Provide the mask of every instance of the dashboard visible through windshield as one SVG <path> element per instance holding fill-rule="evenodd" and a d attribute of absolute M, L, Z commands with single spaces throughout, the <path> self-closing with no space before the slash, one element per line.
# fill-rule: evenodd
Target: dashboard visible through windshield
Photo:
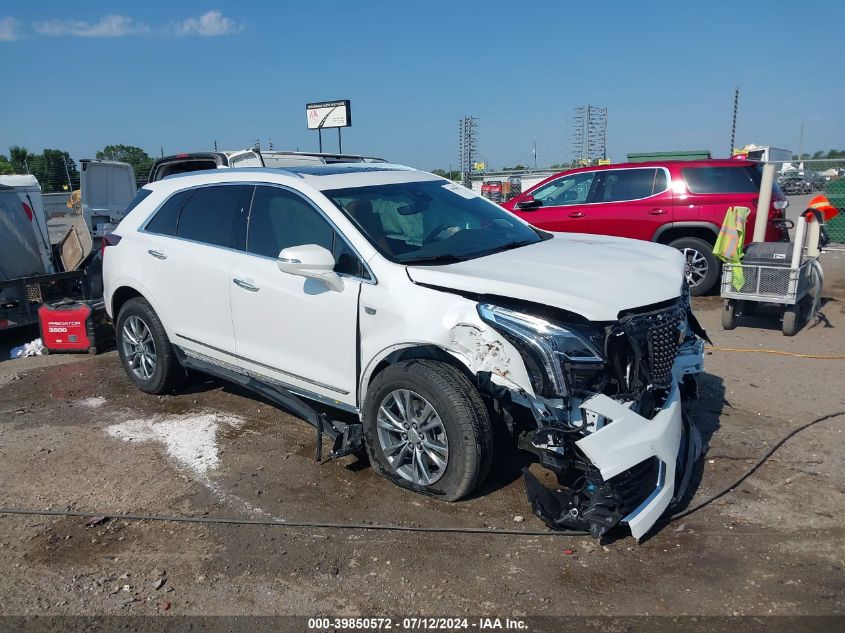
<path fill-rule="evenodd" d="M 544 239 L 540 233 L 520 221 L 503 209 L 455 183 L 440 180 L 367 186 L 323 191 L 326 196 L 357 225 L 373 246 L 384 256 L 394 262 L 408 265 L 441 264 L 472 259 L 505 250 L 536 243 Z"/>

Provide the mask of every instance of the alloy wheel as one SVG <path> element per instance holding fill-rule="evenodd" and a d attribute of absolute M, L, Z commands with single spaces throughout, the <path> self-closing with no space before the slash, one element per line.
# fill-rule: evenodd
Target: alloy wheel
<path fill-rule="evenodd" d="M 379 407 L 377 417 L 377 433 L 380 446 L 386 458 L 396 473 L 404 479 L 421 486 L 428 486 L 440 479 L 445 472 L 449 458 L 448 441 L 445 427 L 439 415 L 428 401 L 416 392 L 406 389 L 396 389 L 388 394 L 382 401 Z"/>
<path fill-rule="evenodd" d="M 150 330 L 146 323 L 138 316 L 134 315 L 128 317 L 124 323 L 121 335 L 121 342 L 124 355 L 133 373 L 142 380 L 150 380 L 155 373 L 157 358 L 155 344 Z"/>
<path fill-rule="evenodd" d="M 706 257 L 700 252 L 693 248 L 683 248 L 681 252 L 684 256 L 685 260 L 685 275 L 688 285 L 691 287 L 697 286 L 703 282 L 707 275 L 709 266 Z"/>

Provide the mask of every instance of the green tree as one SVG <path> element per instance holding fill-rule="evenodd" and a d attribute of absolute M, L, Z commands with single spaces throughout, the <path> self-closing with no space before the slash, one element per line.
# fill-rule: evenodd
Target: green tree
<path fill-rule="evenodd" d="M 435 169 L 430 173 L 455 181 L 460 181 L 461 175 L 459 171 L 449 171 L 442 169 Z"/>
<path fill-rule="evenodd" d="M 13 173 L 23 174 L 28 173 L 27 160 L 30 155 L 27 149 L 16 145 L 9 148 L 10 156 L 10 160 L 13 169 Z"/>
<path fill-rule="evenodd" d="M 133 167 L 136 177 L 139 182 L 146 182 L 155 159 L 151 157 L 142 149 L 138 147 L 119 144 L 117 145 L 109 145 L 103 148 L 104 149 L 95 153 L 98 160 L 106 160 L 119 161 L 129 163 Z"/>
<path fill-rule="evenodd" d="M 7 175 L 15 173 L 13 165 L 9 159 L 9 158 L 4 155 L 0 155 L 0 175 Z"/>
<path fill-rule="evenodd" d="M 29 173 L 36 177 L 44 193 L 68 192 L 79 188 L 80 177 L 76 164 L 66 151 L 46 148 L 41 154 L 35 154 L 29 153 L 26 157 L 26 164 Z"/>

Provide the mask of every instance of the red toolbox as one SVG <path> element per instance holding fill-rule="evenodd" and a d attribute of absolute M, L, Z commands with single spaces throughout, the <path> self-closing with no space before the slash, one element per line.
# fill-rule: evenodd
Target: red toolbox
<path fill-rule="evenodd" d="M 94 354 L 111 344 L 114 340 L 114 329 L 107 320 L 103 301 L 87 301 L 65 300 L 58 302 L 42 305 L 38 310 L 42 343 L 49 352 L 86 352 Z"/>

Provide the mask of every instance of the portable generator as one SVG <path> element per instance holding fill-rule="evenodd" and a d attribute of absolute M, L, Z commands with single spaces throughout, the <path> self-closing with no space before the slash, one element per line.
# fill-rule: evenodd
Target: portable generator
<path fill-rule="evenodd" d="M 43 304 L 38 310 L 39 321 L 42 343 L 48 352 L 85 352 L 94 354 L 112 344 L 114 340 L 114 329 L 108 321 L 103 301 L 88 301 L 64 300 L 55 303 Z"/>

